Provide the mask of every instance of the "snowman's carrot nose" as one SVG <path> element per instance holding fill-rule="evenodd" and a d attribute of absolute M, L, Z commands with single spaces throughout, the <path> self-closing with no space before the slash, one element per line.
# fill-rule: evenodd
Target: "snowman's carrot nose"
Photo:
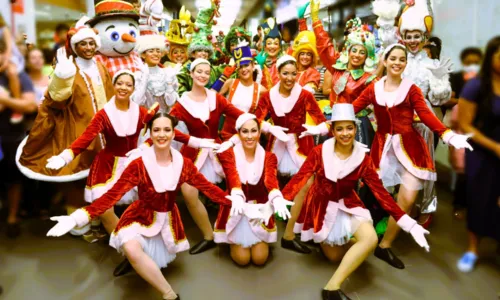
<path fill-rule="evenodd" d="M 122 34 L 122 40 L 125 42 L 135 43 L 136 41 L 136 39 L 131 35 L 127 33 L 123 33 L 125 34 Z"/>

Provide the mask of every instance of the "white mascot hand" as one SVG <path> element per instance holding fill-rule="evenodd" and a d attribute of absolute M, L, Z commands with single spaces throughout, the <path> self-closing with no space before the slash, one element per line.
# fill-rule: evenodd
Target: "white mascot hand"
<path fill-rule="evenodd" d="M 77 225 L 76 221 L 73 217 L 69 216 L 58 216 L 49 218 L 53 221 L 59 222 L 48 231 L 47 236 L 51 236 L 58 237 L 63 235 L 67 233 L 71 230 Z"/>
<path fill-rule="evenodd" d="M 57 156 L 53 156 L 47 160 L 46 168 L 48 169 L 57 170 L 61 169 L 63 167 L 67 164 L 65 160 L 60 156 L 59 155 Z"/>

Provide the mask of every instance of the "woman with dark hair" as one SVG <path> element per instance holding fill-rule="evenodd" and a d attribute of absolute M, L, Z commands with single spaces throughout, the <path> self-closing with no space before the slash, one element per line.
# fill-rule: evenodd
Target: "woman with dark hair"
<path fill-rule="evenodd" d="M 137 186 L 139 198 L 124 212 L 111 236 L 110 245 L 126 256 L 138 274 L 162 294 L 163 299 L 180 299 L 166 280 L 160 270 L 165 267 L 176 258 L 176 253 L 186 251 L 189 247 L 178 208 L 175 200 L 180 188 L 184 183 L 188 183 L 203 192 L 213 201 L 222 205 L 230 205 L 238 202 L 226 193 L 206 180 L 189 159 L 185 158 L 177 151 L 170 146 L 175 134 L 176 118 L 164 113 L 158 113 L 149 121 L 148 126 L 153 143 L 153 147 L 145 149 L 137 156 L 130 157 L 125 169 L 113 187 L 96 200 L 90 205 L 80 209 L 68 216 L 53 217 L 52 220 L 58 222 L 47 234 L 47 236 L 62 236 L 76 226 L 83 226 L 92 219 L 104 213 L 113 207 L 127 193 Z M 237 209 L 234 204 L 231 209 Z"/>
<path fill-rule="evenodd" d="M 478 245 L 481 237 L 491 237 L 500 242 L 500 191 L 497 186 L 500 181 L 500 42 L 500 36 L 496 36 L 488 43 L 479 76 L 467 82 L 461 93 L 459 101 L 459 121 L 461 129 L 465 132 L 472 135 L 472 142 L 475 152 L 467 151 L 465 167 L 467 186 L 467 223 L 469 234 L 469 245 L 467 251 L 458 262 L 457 266 L 461 272 L 469 272 L 473 270 L 478 258 Z"/>
<path fill-rule="evenodd" d="M 442 42 L 440 38 L 436 37 L 431 37 L 423 47 L 424 51 L 426 51 L 429 58 L 439 60 L 440 58 L 442 47 Z"/>
<path fill-rule="evenodd" d="M 371 149 L 371 156 L 383 183 L 386 188 L 392 188 L 399 185 L 399 190 L 397 202 L 401 209 L 407 213 L 411 211 L 419 192 L 423 187 L 424 181 L 436 181 L 436 173 L 434 164 L 425 141 L 413 126 L 414 111 L 426 126 L 440 135 L 444 142 L 457 148 L 472 148 L 467 142 L 467 136 L 457 134 L 445 127 L 427 106 L 421 91 L 411 80 L 401 77 L 407 64 L 408 50 L 403 45 L 394 44 L 386 48 L 383 54 L 384 64 L 387 70 L 387 76 L 365 90 L 353 104 L 356 113 L 372 103 L 374 111 L 378 126 Z M 375 251 L 375 256 L 385 261 L 395 268 L 404 269 L 404 263 L 392 252 L 391 247 L 399 232 L 399 228 L 394 218 L 391 217 L 384 237 Z"/>
<path fill-rule="evenodd" d="M 28 51 L 26 59 L 26 72 L 30 77 L 34 85 L 35 93 L 37 104 L 41 103 L 44 97 L 44 94 L 49 84 L 49 76 L 43 74 L 43 69 L 45 64 L 45 60 L 43 52 L 37 48 L 33 48 Z"/>

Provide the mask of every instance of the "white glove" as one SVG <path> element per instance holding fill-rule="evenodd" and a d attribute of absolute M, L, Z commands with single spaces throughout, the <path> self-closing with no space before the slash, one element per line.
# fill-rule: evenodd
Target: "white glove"
<path fill-rule="evenodd" d="M 244 198 L 239 195 L 231 195 L 225 197 L 230 200 L 232 203 L 231 207 L 230 216 L 235 216 L 243 213 L 244 209 L 244 206 L 245 202 Z"/>
<path fill-rule="evenodd" d="M 199 138 L 191 136 L 188 142 L 188 146 L 196 149 L 203 148 L 219 149 L 220 148 L 220 144 L 215 143 L 215 140 L 213 139 L 209 139 Z"/>
<path fill-rule="evenodd" d="M 244 207 L 243 212 L 244 214 L 249 220 L 252 224 L 257 225 L 264 222 L 264 217 L 261 211 L 260 211 L 264 204 L 258 204 L 244 203 Z"/>
<path fill-rule="evenodd" d="M 287 200 L 281 197 L 277 197 L 272 200 L 273 204 L 274 210 L 278 215 L 280 217 L 284 219 L 285 220 L 291 217 L 291 215 L 287 207 L 288 206 L 292 206 L 296 203 Z"/>
<path fill-rule="evenodd" d="M 73 217 L 69 216 L 58 216 L 54 217 L 51 217 L 50 220 L 59 222 L 48 231 L 47 236 L 53 236 L 58 237 L 63 235 L 67 233 L 75 227 L 77 226 L 76 220 Z"/>
<path fill-rule="evenodd" d="M 54 70 L 54 73 L 58 78 L 63 79 L 67 79 L 76 75 L 76 67 L 74 63 L 74 58 L 73 56 L 67 57 L 67 53 L 65 47 L 62 47 L 57 50 L 56 59 L 57 57 L 57 62 L 56 66 Z"/>
<path fill-rule="evenodd" d="M 300 138 L 307 137 L 305 136 L 320 135 L 324 135 L 328 133 L 328 127 L 325 122 L 321 123 L 321 124 L 314 126 L 304 124 L 302 125 L 306 130 L 301 133 L 299 137 Z"/>
<path fill-rule="evenodd" d="M 451 145 L 455 148 L 458 149 L 466 148 L 470 150 L 470 151 L 474 151 L 473 150 L 472 146 L 466 141 L 472 136 L 472 134 L 468 134 L 464 135 L 460 134 L 456 134 L 450 138 L 449 143 Z"/>
<path fill-rule="evenodd" d="M 260 209 L 261 214 L 262 213 L 264 221 L 264 224 L 267 226 L 271 217 L 274 213 L 273 205 L 271 201 L 267 201 Z"/>
<path fill-rule="evenodd" d="M 283 142 L 287 142 L 291 139 L 290 138 L 286 133 L 287 130 L 288 132 L 288 128 L 286 128 L 279 126 L 271 125 L 269 128 L 269 132 L 278 139 Z"/>
<path fill-rule="evenodd" d="M 228 140 L 219 145 L 220 146 L 219 149 L 215 151 L 215 152 L 219 154 L 224 152 L 228 150 L 234 146 L 234 143 L 232 141 Z"/>
<path fill-rule="evenodd" d="M 445 76 L 447 74 L 452 72 L 453 63 L 452 63 L 450 58 L 444 58 L 439 61 L 439 65 L 434 67 L 428 67 L 428 68 L 436 78 L 441 78 Z"/>
<path fill-rule="evenodd" d="M 47 160 L 46 168 L 48 169 L 57 170 L 61 169 L 62 167 L 66 166 L 66 162 L 62 157 L 58 156 L 53 156 Z"/>
<path fill-rule="evenodd" d="M 415 224 L 410 231 L 410 233 L 418 245 L 423 248 L 428 252 L 430 251 L 430 248 L 427 241 L 425 237 L 425 235 L 429 234 L 429 231 L 425 230 L 421 225 L 417 224 Z"/>

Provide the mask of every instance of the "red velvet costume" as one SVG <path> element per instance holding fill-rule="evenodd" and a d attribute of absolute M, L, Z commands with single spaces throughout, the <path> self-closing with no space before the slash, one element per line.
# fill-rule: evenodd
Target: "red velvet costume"
<path fill-rule="evenodd" d="M 333 84 L 330 99 L 331 105 L 338 103 L 352 103 L 372 81 L 376 76 L 363 71 L 363 69 L 349 71 L 345 69 L 338 69 L 334 67 L 337 61 L 340 57 L 340 53 L 336 50 L 334 45 L 330 41 L 328 34 L 323 28 L 321 21 L 316 21 L 313 25 L 314 31 L 317 41 L 317 49 L 321 60 L 323 64 L 332 75 Z M 347 76 L 347 82 L 343 91 L 338 94 L 335 91 L 335 85 L 343 76 Z"/>
<path fill-rule="evenodd" d="M 298 52 L 296 56 L 297 64 L 300 64 L 299 57 L 301 52 L 301 48 L 308 51 L 312 53 L 313 55 L 312 61 L 310 67 L 303 71 L 298 71 L 296 82 L 300 84 L 303 87 L 309 84 L 314 85 L 315 89 L 320 88 L 321 75 L 315 67 L 317 64 L 318 56 L 316 52 L 312 51 L 307 47 L 312 47 L 316 48 L 316 40 L 313 44 L 308 38 L 307 40 L 308 42 L 305 48 L 300 39 L 299 35 L 294 42 L 294 47 L 298 47 L 300 49 L 294 49 L 294 52 Z M 298 19 L 299 29 L 299 33 L 300 31 L 303 35 L 305 32 L 309 33 L 307 26 L 306 19 Z"/>
<path fill-rule="evenodd" d="M 302 232 L 301 238 L 304 242 L 312 239 L 316 242 L 323 242 L 327 239 L 340 211 L 352 215 L 361 217 L 369 221 L 371 217 L 369 212 L 365 207 L 356 192 L 359 178 L 370 188 L 376 198 L 384 209 L 398 221 L 405 214 L 397 205 L 380 180 L 370 157 L 363 151 L 353 151 L 349 164 L 345 166 L 344 170 L 336 170 L 338 175 L 343 171 L 343 176 L 331 175 L 333 171 L 334 139 L 330 139 L 314 148 L 298 172 L 285 187 L 282 192 L 285 199 L 294 199 L 309 178 L 314 175 L 314 181 L 309 190 L 294 229 L 295 233 Z"/>
<path fill-rule="evenodd" d="M 252 93 L 248 94 L 244 93 L 249 91 L 242 85 L 241 86 L 239 80 L 235 79 L 229 91 L 229 95 L 227 100 L 237 108 L 242 111 L 254 114 L 256 109 L 259 104 L 261 86 L 257 83 L 254 83 L 252 89 Z M 225 141 L 229 139 L 238 132 L 235 129 L 236 118 L 230 115 L 226 115 L 224 123 L 223 128 L 220 134 L 223 140 Z M 241 90 L 238 90 L 238 87 L 240 87 Z M 243 86 L 243 90 L 241 88 Z M 245 108 L 249 107 L 249 109 Z"/>
<path fill-rule="evenodd" d="M 223 114 L 232 118 L 237 119 L 243 112 L 237 109 L 222 96 L 210 90 L 206 90 L 207 96 L 208 106 L 210 110 L 208 119 L 204 122 L 200 118 L 193 116 L 185 98 L 188 97 L 186 93 L 178 100 L 169 113 L 185 123 L 188 129 L 190 135 L 198 138 L 213 139 L 220 144 L 221 141 L 218 135 L 218 131 L 220 119 Z M 220 177 L 224 177 L 223 171 L 217 159 L 220 159 L 220 155 L 215 155 L 208 149 L 196 149 L 185 145 L 180 149 L 183 156 L 192 160 L 198 169 L 203 173 L 202 168 L 208 159 L 212 160 L 214 170 L 210 171 L 215 173 Z M 205 177 L 211 181 L 214 176 L 208 176 L 204 173 Z"/>
<path fill-rule="evenodd" d="M 428 148 L 423 138 L 413 127 L 413 117 L 415 111 L 425 125 L 442 137 L 448 130 L 436 117 L 426 104 L 421 91 L 411 80 L 404 78 L 397 92 L 397 97 L 393 107 L 387 107 L 382 95 L 385 78 L 375 84 L 368 87 L 353 104 L 356 113 L 360 111 L 370 104 L 373 104 L 375 116 L 378 124 L 378 128 L 371 149 L 371 156 L 376 168 L 380 169 L 381 162 L 383 158 L 384 148 L 392 146 L 399 162 L 411 173 L 416 177 L 425 180 L 436 181 L 436 174 L 433 161 L 429 153 Z"/>
<path fill-rule="evenodd" d="M 161 244 L 169 252 L 162 255 L 173 254 L 187 250 L 189 246 L 176 202 L 178 191 L 183 183 L 187 183 L 198 189 L 214 202 L 224 205 L 231 205 L 226 193 L 206 180 L 189 159 L 184 158 L 178 151 L 171 149 L 172 156 L 171 171 L 167 176 L 160 174 L 164 171 L 157 165 L 154 148 L 148 148 L 141 153 L 141 157 L 134 159 L 126 168 L 116 183 L 108 192 L 88 206 L 78 210 L 72 214 L 78 225 L 84 224 L 103 213 L 117 203 L 128 191 L 137 186 L 139 195 L 139 199 L 129 206 L 120 219 L 117 226 L 111 235 L 110 244 L 120 252 L 123 244 L 132 239 L 136 239 L 140 241 L 146 253 L 152 255 L 148 246 L 148 239 L 160 238 Z"/>
<path fill-rule="evenodd" d="M 265 151 L 259 144 L 257 147 L 254 162 L 251 164 L 247 163 L 243 147 L 240 143 L 233 148 L 225 152 L 235 157 L 236 166 L 245 196 L 247 203 L 253 203 L 264 204 L 268 201 L 272 201 L 275 197 L 282 197 L 281 193 L 279 189 L 279 184 L 277 178 L 277 159 L 275 155 Z M 214 238 L 217 243 L 222 243 L 239 244 L 238 241 L 245 237 L 232 236 L 233 230 L 237 227 L 239 222 L 249 222 L 244 220 L 242 215 L 229 217 L 230 207 L 221 205 L 215 225 L 215 229 Z M 268 243 L 276 242 L 277 238 L 277 229 L 272 215 L 267 226 L 261 223 L 258 225 L 250 225 L 252 232 L 258 240 Z"/>
<path fill-rule="evenodd" d="M 278 159 L 279 171 L 284 172 L 280 164 L 285 154 L 285 150 L 289 154 L 293 161 L 297 170 L 299 169 L 310 151 L 314 146 L 314 140 L 312 136 L 304 137 L 300 139 L 298 137 L 305 129 L 302 125 L 306 123 L 306 112 L 310 115 L 316 124 L 320 124 L 327 121 L 320 109 L 312 93 L 303 89 L 297 84 L 296 84 L 291 93 L 290 97 L 285 99 L 279 95 L 279 87 L 278 85 L 262 95 L 260 102 L 255 114 L 259 120 L 263 120 L 269 114 L 274 125 L 280 126 L 288 129 L 287 133 L 290 137 L 290 141 L 286 143 L 279 141 L 273 136 L 270 137 L 266 150 L 275 154 Z M 287 105 L 289 109 L 293 104 L 293 107 L 287 112 Z M 292 175 L 297 172 L 292 172 Z"/>
<path fill-rule="evenodd" d="M 85 201 L 91 202 L 100 197 L 109 190 L 118 179 L 125 168 L 125 163 L 127 159 L 124 155 L 131 150 L 136 148 L 139 135 L 144 125 L 144 121 L 149 112 L 146 109 L 131 101 L 129 109 L 126 113 L 129 123 L 125 127 L 121 120 L 113 97 L 93 118 L 88 126 L 81 136 L 74 141 L 69 147 L 74 157 L 85 151 L 98 135 L 101 140 L 104 136 L 104 143 L 105 147 L 98 153 L 92 163 L 87 180 L 85 191 Z M 132 191 L 121 200 L 119 204 L 128 204 L 135 200 L 137 193 Z"/>
<path fill-rule="evenodd" d="M 319 72 L 319 71 L 312 67 L 310 67 L 305 70 L 306 71 L 298 72 L 296 82 L 303 86 L 303 87 L 310 83 L 311 84 L 312 84 L 317 88 L 319 87 L 320 83 L 321 76 Z"/>

